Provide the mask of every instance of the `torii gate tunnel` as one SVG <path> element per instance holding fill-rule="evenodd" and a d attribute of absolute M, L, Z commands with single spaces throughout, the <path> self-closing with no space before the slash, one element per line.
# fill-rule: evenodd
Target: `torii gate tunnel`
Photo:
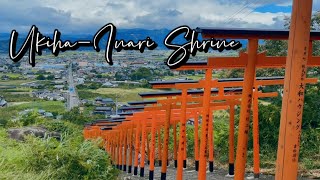
<path fill-rule="evenodd" d="M 84 131 L 84 137 L 88 139 L 102 137 L 105 149 L 111 156 L 113 164 L 118 168 L 129 173 L 134 169 L 134 175 L 138 175 L 138 168 L 140 168 L 140 176 L 144 177 L 145 160 L 147 159 L 149 166 L 149 179 L 154 179 L 154 173 L 155 160 L 158 160 L 161 171 L 161 179 L 166 179 L 167 166 L 172 159 L 177 170 L 176 179 L 183 180 L 183 167 L 186 167 L 186 155 L 187 149 L 186 126 L 187 120 L 194 119 L 194 154 L 195 168 L 198 172 L 198 179 L 205 180 L 207 173 L 207 162 L 209 167 L 209 171 L 213 172 L 214 161 L 213 116 L 213 110 L 229 110 L 229 175 L 234 175 L 234 179 L 241 180 L 245 177 L 250 118 L 253 112 L 253 124 L 254 174 L 257 179 L 260 173 L 259 146 L 258 103 L 258 98 L 278 96 L 277 92 L 264 93 L 260 91 L 260 86 L 277 85 L 284 85 L 284 92 L 281 115 L 275 178 L 279 180 L 296 179 L 297 177 L 302 115 L 305 85 L 317 83 L 318 79 L 306 78 L 306 67 L 320 67 L 320 57 L 312 57 L 312 41 L 320 39 L 320 31 L 310 31 L 310 25 L 312 1 L 294 0 L 290 30 L 230 29 L 204 28 L 197 28 L 204 38 L 239 39 L 248 39 L 247 52 L 240 52 L 238 57 L 210 57 L 204 62 L 189 62 L 175 70 L 205 70 L 205 76 L 203 80 L 197 81 L 172 81 L 150 82 L 154 89 L 170 88 L 175 90 L 158 92 L 140 93 L 141 98 L 152 98 L 157 100 L 147 100 L 139 102 L 128 102 L 132 106 L 122 109 L 136 112 L 123 112 L 120 117 L 102 120 L 97 120 L 85 126 Z M 266 52 L 258 53 L 258 42 L 265 39 L 280 40 L 289 40 L 288 57 L 276 57 L 266 56 Z M 244 78 L 218 79 L 212 79 L 212 72 L 216 69 L 232 69 L 241 68 L 245 70 Z M 285 68 L 285 77 L 256 77 L 256 68 Z M 234 162 L 234 150 L 235 106 L 240 106 L 240 115 L 236 156 Z M 173 160 L 169 155 L 169 139 L 173 135 Z M 199 118 L 201 118 L 201 135 L 198 130 L 200 123 Z M 177 137 L 177 128 L 179 124 L 179 137 Z M 174 132 L 170 135 L 170 127 Z"/>

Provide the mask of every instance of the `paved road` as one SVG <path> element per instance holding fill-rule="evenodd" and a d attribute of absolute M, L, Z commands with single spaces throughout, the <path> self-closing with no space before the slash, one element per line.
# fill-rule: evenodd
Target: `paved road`
<path fill-rule="evenodd" d="M 68 81 L 69 87 L 68 92 L 67 105 L 67 109 L 70 110 L 75 107 L 79 106 L 80 100 L 79 102 L 78 94 L 77 94 L 75 85 L 73 77 L 72 67 L 72 63 L 69 64 L 68 73 Z"/>
<path fill-rule="evenodd" d="M 227 171 L 222 169 L 216 169 L 212 172 L 207 171 L 207 179 L 210 180 L 231 180 L 234 178 L 232 177 L 226 177 Z M 145 169 L 145 175 L 144 177 L 140 177 L 138 171 L 138 176 L 133 176 L 132 174 L 128 174 L 124 172 L 120 175 L 120 179 L 124 179 L 129 180 L 129 179 L 133 180 L 137 180 L 148 179 L 149 177 L 149 173 L 148 166 L 146 166 Z M 188 168 L 184 170 L 184 172 L 183 179 L 188 180 L 198 179 L 198 172 L 196 171 L 192 168 Z M 167 172 L 167 180 L 176 180 L 176 170 L 172 165 L 168 167 Z M 160 179 L 161 173 L 161 167 L 155 167 L 154 178 L 156 180 L 156 179 Z M 270 180 L 274 179 L 274 177 L 273 176 L 265 175 L 261 175 L 259 179 Z M 246 175 L 247 179 L 253 179 L 253 174 L 248 174 Z"/>
<path fill-rule="evenodd" d="M 207 180 L 233 180 L 233 177 L 226 177 L 226 174 L 228 174 L 227 170 L 221 169 L 216 169 L 212 172 L 207 171 Z M 144 177 L 139 177 L 140 169 L 138 171 L 138 176 L 133 176 L 133 174 L 129 174 L 125 172 L 122 173 L 119 177 L 119 179 L 124 180 L 140 180 L 149 179 L 149 166 L 145 164 Z M 187 168 L 184 170 L 183 179 L 185 180 L 189 180 L 198 179 L 198 172 L 196 171 L 192 168 Z M 167 180 L 176 180 L 176 168 L 173 167 L 173 164 L 170 164 L 170 166 L 168 166 L 167 173 Z M 161 167 L 155 166 L 154 175 L 154 179 L 156 180 L 160 179 L 161 175 Z M 266 180 L 274 180 L 274 176 L 261 174 L 259 179 Z M 247 173 L 245 177 L 246 177 L 246 180 L 254 179 L 252 173 Z M 298 177 L 298 180 L 311 180 L 308 178 L 304 178 Z"/>

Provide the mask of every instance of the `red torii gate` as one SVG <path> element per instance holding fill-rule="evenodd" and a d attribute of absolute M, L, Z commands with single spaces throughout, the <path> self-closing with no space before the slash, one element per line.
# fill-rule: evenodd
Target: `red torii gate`
<path fill-rule="evenodd" d="M 182 96 L 181 101 L 181 109 L 185 111 L 187 105 L 186 103 L 188 98 L 187 97 L 188 94 L 200 95 L 203 94 L 203 90 L 188 90 L 184 88 L 182 91 L 175 91 L 161 92 L 157 92 L 139 93 L 140 96 L 144 98 L 165 97 L 170 97 L 180 95 Z M 225 89 L 221 91 L 228 93 L 237 93 L 241 92 L 242 88 L 225 88 Z M 179 164 L 180 164 L 180 172 L 183 165 L 185 161 L 182 160 L 184 158 L 186 154 L 185 153 L 181 153 L 179 154 L 180 158 L 177 158 L 181 160 Z M 221 97 L 222 95 L 217 89 L 213 90 L 210 89 L 209 93 L 218 94 L 219 92 L 219 96 L 215 97 L 211 97 L 213 98 L 217 98 L 224 99 L 224 97 Z M 161 175 L 161 179 L 165 179 L 166 177 L 166 164 L 162 166 Z M 167 124 L 164 129 L 165 131 L 164 133 L 165 139 L 168 139 L 169 133 L 169 125 Z M 182 140 L 184 142 L 186 141 L 185 137 L 180 138 L 179 144 L 179 148 L 186 149 L 181 146 L 185 147 L 186 142 L 182 146 L 181 144 Z M 181 120 L 185 121 L 185 112 L 184 112 L 182 113 L 181 114 Z M 165 160 L 167 159 L 167 153 L 164 153 L 162 159 Z M 165 148 L 164 146 L 165 151 L 167 151 L 167 143 L 164 143 Z M 209 100 L 208 108 L 210 108 L 210 97 Z M 180 137 L 182 134 L 186 134 L 184 133 L 180 133 Z M 177 101 L 177 98 L 172 100 Z M 180 132 L 182 128 L 184 127 L 180 127 Z M 228 96 L 225 97 L 228 98 Z M 166 141 L 168 140 L 163 140 Z"/>
<path fill-rule="evenodd" d="M 240 116 L 240 123 L 238 142 L 236 166 L 236 174 L 235 179 L 243 179 L 244 177 L 248 136 L 250 108 L 252 99 L 252 93 L 255 76 L 255 68 L 266 67 L 285 67 L 286 63 L 286 72 L 285 87 L 281 119 L 281 125 L 280 129 L 276 177 L 278 179 L 296 179 L 297 169 L 297 161 L 299 150 L 299 137 L 301 130 L 301 122 L 303 103 L 303 93 L 301 94 L 301 90 L 305 88 L 306 66 L 319 66 L 320 62 L 318 57 L 312 57 L 311 52 L 312 47 L 308 49 L 309 40 L 319 40 L 320 36 L 318 32 L 310 32 L 310 20 L 312 1 L 294 0 L 292 22 L 289 41 L 288 57 L 267 57 L 263 54 L 257 54 L 258 39 L 288 39 L 289 34 L 288 31 L 279 31 L 233 30 L 229 31 L 225 29 L 219 32 L 214 29 L 208 28 L 201 28 L 199 29 L 204 37 L 243 39 L 249 39 L 248 50 L 248 54 L 241 53 L 239 58 L 229 57 L 230 62 L 224 62 L 228 58 L 221 58 L 219 67 L 219 58 L 209 58 L 207 64 L 190 64 L 185 66 L 194 67 L 206 70 L 206 80 L 205 95 L 207 98 L 210 94 L 208 81 L 212 79 L 212 69 L 231 68 L 245 68 L 244 87 Z M 205 152 L 207 142 L 206 138 L 201 138 L 201 151 L 204 147 L 204 152 L 200 152 L 200 164 L 199 179 L 205 179 L 206 176 L 205 171 Z M 205 118 L 204 126 L 208 127 L 208 118 Z M 241 56 L 247 56 L 248 60 L 241 61 Z M 207 105 L 204 107 L 206 116 L 209 110 Z M 201 137 L 206 137 L 208 131 L 204 131 Z M 295 75 L 296 72 L 301 73 L 299 77 Z M 289 162 L 292 164 L 293 169 L 290 169 Z M 287 112 L 294 112 L 297 114 L 291 114 Z M 293 118 L 296 122 L 292 123 Z M 292 63 L 296 57 L 295 63 Z M 209 104 L 206 100 L 205 104 Z"/>
<path fill-rule="evenodd" d="M 165 88 L 163 89 L 172 88 L 179 89 L 179 87 L 183 89 L 182 87 L 187 88 L 201 88 L 203 85 L 203 81 L 201 81 L 197 84 L 198 81 L 190 80 L 184 80 L 180 81 L 153 81 L 149 82 L 153 88 L 160 89 Z M 213 80 L 210 86 L 213 87 L 218 87 L 218 89 L 223 89 L 226 87 L 238 87 L 243 86 L 243 78 L 231 78 L 227 79 L 223 79 Z M 257 91 L 258 86 L 271 85 L 283 84 L 285 78 L 281 77 L 260 77 L 256 78 L 254 87 Z M 256 127 L 255 126 L 253 134 L 255 143 L 254 146 L 254 169 L 256 174 L 259 174 L 259 154 L 258 127 Z M 278 94 L 266 93 L 254 93 L 254 106 L 253 104 L 254 112 L 254 125 L 258 126 L 258 100 L 257 102 L 258 97 L 272 97 Z M 212 140 L 213 142 L 212 135 L 212 118 L 210 118 L 209 133 L 210 134 L 209 139 L 209 169 L 212 173 L 213 169 L 213 149 Z M 233 156 L 230 149 L 229 161 L 230 159 L 229 168 L 229 174 L 233 176 Z M 178 178 L 182 176 L 182 166 L 179 168 L 178 166 Z M 313 83 L 317 82 L 317 79 L 307 79 L 306 82 Z M 233 141 L 230 140 L 230 145 L 229 149 L 233 147 Z M 230 124 L 230 131 L 233 130 L 231 121 Z M 232 137 L 230 133 L 230 139 L 234 139 Z M 219 90 L 219 94 L 223 93 Z M 185 130 L 181 129 L 180 130 L 184 131 Z M 212 115 L 211 113 L 208 115 Z M 180 135 L 182 132 L 180 131 Z M 197 161 L 196 164 L 197 166 Z"/>
<path fill-rule="evenodd" d="M 127 141 L 126 137 L 124 137 L 123 132 L 123 130 L 119 127 L 125 127 L 125 124 L 131 123 L 130 121 L 128 122 L 124 122 L 120 125 L 115 128 L 119 129 L 114 131 L 119 135 L 116 135 L 117 138 L 115 138 L 118 143 L 117 147 L 117 152 L 113 151 L 111 151 L 111 153 L 117 163 L 117 167 L 121 170 L 123 166 L 123 168 L 124 172 L 126 168 L 126 149 L 125 147 L 124 152 L 125 156 L 122 158 L 123 155 L 122 146 L 126 147 Z M 144 117 L 155 110 L 160 110 L 164 108 L 162 107 L 145 107 L 145 111 L 143 112 L 139 112 L 132 114 L 135 115 L 144 115 L 139 118 L 142 120 L 140 123 L 142 126 L 142 131 L 136 129 L 136 143 L 139 143 L 139 134 L 141 134 L 143 139 L 142 138 L 141 145 L 141 153 L 142 157 L 140 167 L 141 168 L 140 172 L 140 176 L 144 176 L 144 159 L 145 155 L 143 150 L 145 149 L 144 143 L 146 138 L 145 134 L 146 132 L 145 126 L 144 124 L 145 122 Z M 136 144 L 135 163 L 135 174 L 137 174 L 137 157 L 139 144 Z M 105 126 L 109 125 L 109 121 L 110 120 L 103 121 L 105 120 L 99 121 L 100 125 Z M 163 103 L 166 104 L 168 100 L 173 102 L 177 102 L 177 99 L 170 99 L 166 100 L 158 100 Z M 201 104 L 197 105 L 195 104 L 191 104 L 193 105 L 188 105 L 188 107 L 201 107 Z M 95 134 L 95 136 L 101 136 L 100 130 L 101 129 L 97 128 L 98 134 Z M 171 105 L 173 109 L 179 108 L 180 110 L 180 104 L 179 106 L 175 105 Z M 153 171 L 150 171 L 150 174 L 149 178 L 153 179 Z M 176 121 L 180 121 L 180 117 L 176 117 Z M 222 103 L 216 103 L 219 106 L 224 104 Z M 135 119 L 129 117 L 125 119 L 130 119 L 134 120 Z M 106 128 L 103 130 L 110 130 L 110 128 Z M 137 129 L 141 126 L 137 125 Z M 155 143 L 153 139 L 151 143 Z M 150 169 L 153 165 L 151 161 L 151 165 Z M 129 172 L 131 168 L 129 165 Z M 141 107 L 137 107 L 138 110 Z M 128 109 L 133 109 L 129 107 Z M 110 123 L 114 123 L 113 121 Z M 108 124 L 104 124 L 107 122 Z M 114 133 L 113 136 L 115 136 Z"/>
<path fill-rule="evenodd" d="M 122 166 L 121 162 L 124 161 L 121 159 L 123 158 L 118 155 L 118 167 L 119 165 L 121 170 Z M 141 168 L 140 175 L 143 176 L 144 172 L 144 168 L 143 170 L 144 165 L 142 163 Z M 129 107 L 125 109 L 131 110 L 129 109 L 138 109 L 142 107 Z M 174 102 L 179 101 L 181 101 L 182 100 L 174 99 L 168 99 Z M 137 165 L 136 162 L 137 162 L 135 159 L 135 174 L 137 174 L 137 170 L 136 169 Z M 122 150 L 118 148 L 119 152 L 117 153 L 121 155 L 122 154 Z M 201 91 L 190 91 L 193 93 L 201 93 Z M 119 141 L 121 141 L 123 138 L 121 134 L 121 130 L 120 133 L 120 137 Z M 239 83 L 239 82 L 237 82 L 236 84 L 238 87 Z M 172 95 L 176 93 L 169 93 Z M 140 145 L 136 145 L 136 149 L 138 146 Z M 164 100 L 158 100 L 161 101 L 166 101 Z M 144 144 L 145 143 L 142 143 L 142 147 Z M 177 86 L 179 86 L 183 85 L 181 84 L 179 85 Z M 233 90 L 230 91 L 233 92 L 235 91 Z M 221 94 L 221 91 L 219 91 L 220 93 L 218 94 Z M 125 168 L 127 166 L 124 166 L 124 170 Z M 214 98 L 218 98 L 216 97 L 211 97 Z M 150 107 L 148 108 L 153 108 L 154 107 Z M 144 155 L 144 152 L 141 153 Z M 144 156 L 141 158 L 144 159 Z M 238 92 L 237 91 L 237 88 L 236 91 L 234 92 Z M 232 98 L 236 98 L 234 97 L 232 96 Z M 182 99 L 186 99 L 188 98 L 184 98 Z M 219 92 L 217 91 L 216 91 L 217 93 Z M 240 98 L 240 97 L 241 96 L 237 97 Z M 201 100 L 203 99 L 201 98 L 200 98 Z M 142 149 L 144 149 L 143 146 Z M 135 153 L 136 155 L 138 154 L 136 153 Z M 137 157 L 134 158 L 137 159 Z M 136 138 L 138 137 L 137 135 Z M 144 139 L 143 142 L 145 141 Z M 147 108 L 149 107 L 145 107 Z M 126 159 L 125 157 L 124 159 Z M 159 96 L 159 93 L 158 94 Z M 122 145 L 121 146 L 122 148 Z"/>
<path fill-rule="evenodd" d="M 212 69 L 237 68 L 245 68 L 244 82 L 244 89 L 242 97 L 238 143 L 236 165 L 236 174 L 235 179 L 244 179 L 248 137 L 249 123 L 249 118 L 252 99 L 252 89 L 254 81 L 256 68 L 263 68 L 286 67 L 285 93 L 290 91 L 287 87 L 292 79 L 295 85 L 290 85 L 293 90 L 291 96 L 285 96 L 283 103 L 283 108 L 288 108 L 288 99 L 295 102 L 295 106 L 291 104 L 292 112 L 301 112 L 297 108 L 302 109 L 304 99 L 297 97 L 299 91 L 298 87 L 305 88 L 306 66 L 320 66 L 320 57 L 312 57 L 311 48 L 311 40 L 320 40 L 320 32 L 310 32 L 310 18 L 312 1 L 307 1 L 304 5 L 304 1 L 294 0 L 293 19 L 298 21 L 300 27 L 299 31 L 295 25 L 291 26 L 291 32 L 289 46 L 289 52 L 294 52 L 286 57 L 268 57 L 263 53 L 257 54 L 258 39 L 288 39 L 289 32 L 285 30 L 276 30 L 272 31 L 258 30 L 230 29 L 197 28 L 204 38 L 220 38 L 247 39 L 249 40 L 247 53 L 240 53 L 240 57 L 214 57 L 208 58 L 208 63 L 190 63 L 182 66 L 177 70 L 196 69 L 202 69 L 206 70 L 206 80 L 211 79 L 212 73 Z M 302 113 L 299 113 L 300 120 L 297 120 L 297 130 L 292 131 L 291 135 L 285 131 L 286 127 L 293 127 L 289 120 L 285 126 L 282 120 L 279 141 L 279 145 L 277 165 L 277 178 L 283 179 L 285 172 L 289 174 L 296 176 L 297 166 L 297 160 L 293 156 L 297 157 L 297 153 L 299 150 L 299 136 L 301 129 L 301 121 Z M 199 179 L 205 179 L 205 150 L 200 157 L 202 160 L 200 164 Z M 288 162 L 291 157 L 290 162 L 294 163 L 294 173 L 289 173 L 289 169 L 281 167 L 286 167 L 284 159 Z M 292 63 L 294 55 L 292 54 L 296 54 L 300 57 L 299 64 Z M 204 132 L 201 138 L 204 142 L 201 148 L 205 148 L 207 132 Z M 282 113 L 282 117 L 288 117 L 288 109 L 285 109 Z M 301 78 L 296 76 L 295 73 L 287 73 L 289 72 L 302 72 Z M 290 143 L 290 147 L 283 148 L 285 142 Z M 295 40 L 299 41 L 295 47 L 293 45 Z M 298 11 L 298 5 L 300 8 L 304 11 Z M 289 140 L 291 136 L 294 140 Z M 290 152 L 286 154 L 283 151 Z M 208 127 L 206 122 L 205 127 Z M 308 51 L 308 44 L 310 49 Z M 302 49 L 295 49 L 299 47 Z M 291 60 L 286 61 L 287 58 Z"/>

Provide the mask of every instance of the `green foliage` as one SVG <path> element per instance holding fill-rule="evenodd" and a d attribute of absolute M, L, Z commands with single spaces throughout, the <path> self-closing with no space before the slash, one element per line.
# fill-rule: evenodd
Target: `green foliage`
<path fill-rule="evenodd" d="M 13 119 L 19 117 L 18 113 L 24 110 L 29 109 L 33 109 L 35 110 L 42 109 L 46 111 L 51 112 L 54 114 L 61 114 L 65 112 L 65 108 L 63 103 L 58 101 L 35 101 L 33 102 L 27 103 L 11 106 L 0 108 L 0 127 L 11 127 L 22 126 L 21 121 L 13 121 Z"/>
<path fill-rule="evenodd" d="M 228 148 L 229 126 L 228 124 L 229 120 L 229 116 L 225 112 L 223 113 L 217 113 L 214 118 L 214 126 L 213 124 L 214 132 L 215 156 L 219 163 L 220 162 L 227 163 L 228 161 Z M 190 158 L 194 158 L 194 148 L 195 144 L 194 131 L 194 126 L 192 125 L 187 125 L 186 127 L 187 141 L 187 157 Z M 172 152 L 174 147 L 173 129 L 170 129 L 169 144 L 169 151 Z M 200 147 L 201 131 L 201 124 L 199 124 L 198 138 L 198 144 Z M 177 126 L 177 144 L 178 142 L 180 129 L 178 124 Z M 201 116 L 200 119 L 198 120 L 201 120 Z"/>
<path fill-rule="evenodd" d="M 74 124 L 83 125 L 87 122 L 91 121 L 92 120 L 91 117 L 87 116 L 84 114 L 80 113 L 79 108 L 73 108 L 72 110 L 64 113 L 63 116 L 63 120 L 64 120 L 74 123 Z"/>
<path fill-rule="evenodd" d="M 150 70 L 150 69 L 143 67 L 141 67 L 138 69 L 130 75 L 131 80 L 136 80 L 134 81 L 143 79 L 148 80 L 152 80 L 152 75 L 153 75 L 151 71 Z"/>
<path fill-rule="evenodd" d="M 261 69 L 257 69 L 256 74 L 257 77 L 265 77 L 280 76 L 284 76 L 285 74 L 285 70 L 282 68 L 274 69 L 276 68 L 265 68 Z"/>
<path fill-rule="evenodd" d="M 74 129 L 74 134 L 64 135 L 61 141 L 51 138 L 41 139 L 29 136 L 25 142 L 19 142 L 6 138 L 6 133 L 2 128 L 0 136 L 1 141 L 0 150 L 2 152 L 0 156 L 2 161 L 0 163 L 0 179 L 11 179 L 20 177 L 23 179 L 116 179 L 118 172 L 110 166 L 110 159 L 107 155 L 99 146 L 100 141 L 94 142 L 84 141 L 78 129 Z"/>
<path fill-rule="evenodd" d="M 259 129 L 260 143 L 261 151 L 270 151 L 275 152 L 274 149 L 277 149 L 277 145 L 279 132 L 280 120 L 281 104 L 273 104 L 265 105 L 259 104 L 259 127 L 262 127 Z M 253 141 L 251 136 L 249 146 L 252 148 Z"/>
<path fill-rule="evenodd" d="M 24 142 L 8 139 L 6 130 L 0 127 L 0 160 L 0 179 L 54 179 L 117 179 L 118 171 L 112 168 L 109 157 L 102 148 L 100 150 L 101 140 L 95 141 L 84 141 L 82 134 L 82 129 L 83 127 L 67 121 L 48 120 L 38 116 L 35 111 L 23 116 L 19 122 L 21 126 L 25 125 L 32 126 L 42 126 L 51 131 L 60 132 L 61 136 L 59 141 L 53 138 L 46 138 L 42 139 L 29 135 Z M 83 120 L 83 116 L 73 109 L 68 116 L 65 113 L 65 116 L 76 120 L 77 124 Z"/>
<path fill-rule="evenodd" d="M 119 81 L 125 80 L 125 79 L 127 76 L 120 72 L 116 72 L 115 77 L 116 80 Z"/>
<path fill-rule="evenodd" d="M 244 70 L 242 69 L 237 69 L 229 71 L 229 75 L 228 73 L 227 76 L 229 78 L 234 78 L 243 77 L 244 75 Z"/>
<path fill-rule="evenodd" d="M 98 147 L 99 142 L 92 143 L 88 141 L 83 141 L 80 136 L 73 137 L 67 137 L 61 142 L 54 139 L 48 139 L 44 140 L 33 138 L 28 139 L 26 143 L 28 144 L 24 150 L 27 157 L 25 161 L 26 167 L 29 167 L 28 171 L 42 172 L 43 171 L 51 168 L 55 170 L 54 174 L 51 176 L 57 179 L 109 179 L 114 178 L 115 170 L 110 167 L 110 160 L 106 153 Z"/>
<path fill-rule="evenodd" d="M 86 86 L 90 89 L 97 89 L 101 87 L 103 85 L 101 83 L 93 82 L 91 83 L 89 84 L 91 85 Z"/>
<path fill-rule="evenodd" d="M 151 85 L 149 84 L 147 80 L 141 80 L 139 84 L 135 84 L 123 83 L 119 83 L 117 88 L 127 89 L 142 88 L 150 88 L 151 90 Z"/>
<path fill-rule="evenodd" d="M 228 158 L 229 146 L 228 142 L 229 136 L 229 115 L 226 113 L 220 113 L 219 115 L 215 115 L 214 118 L 214 122 L 213 126 L 214 130 L 214 139 L 215 157 L 218 161 L 219 162 L 224 163 L 228 163 Z M 234 136 L 237 137 L 237 135 Z"/>
<path fill-rule="evenodd" d="M 41 74 L 37 76 L 36 79 L 39 80 L 45 80 L 46 79 L 44 75 Z"/>
<path fill-rule="evenodd" d="M 11 91 L 12 92 L 7 92 L 7 90 L 0 90 L 1 96 L 2 96 L 7 100 L 5 101 L 12 102 L 29 102 L 34 100 L 37 98 L 32 97 L 28 94 L 27 93 L 25 94 L 23 93 L 19 94 L 21 93 L 16 94 L 18 93 L 14 93 Z"/>
<path fill-rule="evenodd" d="M 93 99 L 97 97 L 102 97 L 104 98 L 109 96 L 105 95 L 104 95 L 97 93 L 92 92 L 88 90 L 78 90 L 78 94 L 80 99 Z"/>
<path fill-rule="evenodd" d="M 39 70 L 36 72 L 36 76 L 37 75 L 49 74 L 49 72 L 45 70 Z"/>
<path fill-rule="evenodd" d="M 320 143 L 320 121 L 319 123 L 320 115 L 319 111 L 320 106 L 319 101 L 316 100 L 320 98 L 319 88 L 314 87 L 308 87 L 305 96 L 305 100 L 302 123 L 302 129 L 300 155 L 300 160 L 306 169 L 316 169 L 320 167 L 319 161 Z M 280 123 L 281 103 L 281 97 L 277 97 L 272 102 L 272 104 L 266 105 L 259 104 L 259 122 L 260 150 L 261 154 L 262 164 L 266 164 L 267 167 L 275 167 L 274 161 L 270 161 L 276 158 L 276 153 L 275 149 L 277 149 Z M 253 142 L 252 136 L 250 136 L 249 141 L 249 150 L 251 150 Z"/>
<path fill-rule="evenodd" d="M 265 40 L 264 43 L 263 48 L 261 49 L 266 50 L 267 56 L 285 56 L 287 55 L 287 51 L 288 45 L 287 41 L 283 40 Z"/>
<path fill-rule="evenodd" d="M 39 112 L 33 111 L 31 112 L 30 112 L 27 114 L 23 116 L 21 116 L 23 117 L 19 119 L 19 122 L 22 123 L 23 126 L 27 126 L 35 124 L 35 123 L 43 120 L 44 119 L 40 117 L 38 113 Z"/>
<path fill-rule="evenodd" d="M 218 74 L 218 78 L 240 78 L 244 76 L 244 69 L 232 69 L 230 70 L 225 70 Z"/>
<path fill-rule="evenodd" d="M 54 80 L 55 78 L 55 76 L 53 75 L 48 75 L 46 79 L 49 80 Z"/>
<path fill-rule="evenodd" d="M 320 116 L 320 100 L 319 102 L 320 96 L 320 89 L 317 87 L 313 85 L 308 85 L 307 88 L 307 90 L 305 94 L 305 99 L 303 115 L 302 128 L 307 129 L 311 129 L 320 128 L 320 120 L 319 122 Z"/>
<path fill-rule="evenodd" d="M 188 125 L 187 126 L 186 130 L 187 136 L 186 135 L 187 141 L 187 157 L 194 157 L 194 146 L 195 142 L 194 135 L 194 128 L 192 126 Z"/>
<path fill-rule="evenodd" d="M 77 85 L 77 88 L 81 90 L 84 89 L 98 89 L 103 85 L 101 83 L 95 82 L 87 82 L 84 84 Z"/>
<path fill-rule="evenodd" d="M 55 121 L 49 121 L 39 122 L 38 124 L 39 126 L 43 126 L 47 128 L 50 131 L 60 132 L 61 133 L 72 134 L 74 130 L 79 128 L 79 126 L 69 122 L 65 121 L 53 120 Z"/>

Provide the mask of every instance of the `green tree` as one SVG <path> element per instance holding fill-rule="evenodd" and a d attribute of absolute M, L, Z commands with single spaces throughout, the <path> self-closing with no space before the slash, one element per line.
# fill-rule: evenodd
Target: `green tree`
<path fill-rule="evenodd" d="M 87 122 L 91 120 L 92 119 L 87 116 L 84 116 L 86 115 L 80 113 L 79 108 L 73 108 L 72 110 L 63 114 L 63 120 L 65 120 L 71 122 L 75 124 L 82 125 Z"/>
<path fill-rule="evenodd" d="M 45 80 L 46 79 L 44 75 L 41 74 L 37 76 L 36 79 L 39 80 Z"/>
<path fill-rule="evenodd" d="M 47 78 L 47 80 L 54 80 L 55 78 L 55 76 L 53 75 L 48 75 Z"/>
<path fill-rule="evenodd" d="M 119 81 L 125 80 L 125 75 L 121 72 L 116 72 L 115 77 L 116 80 Z"/>
<path fill-rule="evenodd" d="M 135 71 L 135 72 L 130 75 L 130 79 L 133 80 L 140 80 L 142 79 L 151 80 L 153 79 L 153 75 L 150 69 L 144 67 L 140 67 L 140 68 Z"/>

